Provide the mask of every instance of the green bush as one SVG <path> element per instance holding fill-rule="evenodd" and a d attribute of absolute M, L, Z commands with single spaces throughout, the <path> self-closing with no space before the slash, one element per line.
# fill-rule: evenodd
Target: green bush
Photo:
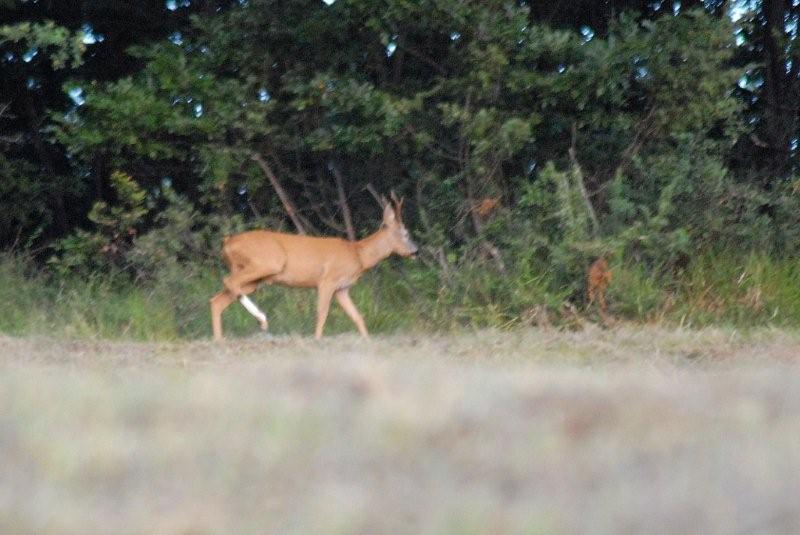
<path fill-rule="evenodd" d="M 438 249 L 425 247 L 424 263 L 393 259 L 379 265 L 356 285 L 352 293 L 372 332 L 497 328 L 571 321 L 576 312 L 594 320 L 594 311 L 585 310 L 585 270 L 598 255 L 610 259 L 613 278 L 608 297 L 611 315 L 623 320 L 699 325 L 723 323 L 741 326 L 770 324 L 793 325 L 800 323 L 800 278 L 789 247 L 779 247 L 794 240 L 797 197 L 789 187 L 768 194 L 757 194 L 731 180 L 711 154 L 687 151 L 686 159 L 652 155 L 637 162 L 629 174 L 618 173 L 607 195 L 608 210 L 597 215 L 583 188 L 584 174 L 574 162 L 565 172 L 549 163 L 522 192 L 518 203 L 489 217 L 476 237 Z M 220 290 L 225 273 L 219 255 L 223 235 L 254 226 L 270 226 L 270 222 L 203 214 L 184 198 L 165 187 L 148 203 L 162 203 L 154 215 L 144 209 L 145 197 L 128 176 L 115 174 L 121 206 L 95 205 L 90 215 L 96 229 L 75 234 L 59 243 L 50 271 L 35 270 L 33 262 L 6 255 L 0 273 L 8 289 L 9 311 L 0 322 L 0 330 L 11 333 L 58 332 L 73 336 L 149 339 L 199 338 L 210 335 L 208 299 Z M 269 317 L 273 333 L 313 332 L 315 318 L 316 292 L 266 286 L 252 296 Z M 223 316 L 225 331 L 233 337 L 257 333 L 255 321 L 243 308 L 235 304 Z M 354 330 L 349 319 L 334 304 L 326 330 L 328 334 Z M 132 228 L 146 216 L 152 219 L 147 233 L 129 232 L 122 242 L 114 242 L 122 229 Z M 500 262 L 482 247 L 491 241 L 498 248 Z M 111 257 L 104 249 L 110 243 L 120 243 Z M 707 187 L 696 189 L 698 176 Z"/>

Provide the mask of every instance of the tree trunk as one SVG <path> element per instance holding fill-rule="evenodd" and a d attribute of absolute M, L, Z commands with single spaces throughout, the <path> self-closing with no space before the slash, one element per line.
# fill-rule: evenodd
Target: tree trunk
<path fill-rule="evenodd" d="M 40 133 L 40 123 L 39 116 L 30 93 L 25 91 L 25 107 L 31 140 L 40 162 L 48 176 L 46 178 L 50 180 L 54 180 L 57 174 L 56 166 L 53 157 L 50 152 Z M 70 229 L 67 219 L 66 208 L 64 201 L 63 191 L 58 191 L 62 188 L 58 187 L 51 189 L 51 197 L 55 205 L 55 209 L 53 211 L 54 221 L 60 234 L 66 234 Z"/>
<path fill-rule="evenodd" d="M 762 97 L 764 104 L 764 128 L 762 133 L 769 152 L 766 171 L 769 175 L 765 178 L 769 181 L 786 175 L 789 170 L 790 161 L 790 144 L 795 128 L 796 122 L 792 99 L 792 82 L 786 77 L 786 58 L 780 42 L 784 36 L 785 0 L 763 0 L 762 12 L 766 22 L 763 30 L 764 78 Z"/>

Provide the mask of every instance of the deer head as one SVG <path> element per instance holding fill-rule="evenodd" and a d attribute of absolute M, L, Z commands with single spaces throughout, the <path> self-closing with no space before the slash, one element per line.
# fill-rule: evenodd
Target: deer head
<path fill-rule="evenodd" d="M 383 217 L 382 228 L 386 234 L 390 239 L 392 250 L 395 254 L 406 257 L 414 257 L 418 251 L 418 245 L 412 240 L 409 232 L 402 221 L 402 209 L 403 199 L 398 199 L 393 190 L 391 193 L 391 203 L 384 197 L 382 197 L 383 211 Z"/>

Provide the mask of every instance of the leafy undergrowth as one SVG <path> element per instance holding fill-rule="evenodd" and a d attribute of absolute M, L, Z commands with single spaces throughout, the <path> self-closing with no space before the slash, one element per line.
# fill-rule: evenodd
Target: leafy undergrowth
<path fill-rule="evenodd" d="M 0 339 L 0 459 L 0 530 L 4 532 L 188 532 L 491 533 L 746 532 L 796 532 L 800 526 L 797 501 L 800 467 L 800 334 L 786 330 L 676 329 L 622 326 L 613 329 L 480 331 L 461 335 L 393 335 L 363 341 L 349 334 L 316 342 L 305 337 L 246 338 L 215 344 L 208 342 L 140 343 L 37 337 Z"/>
<path fill-rule="evenodd" d="M 0 332 L 19 336 L 44 335 L 83 339 L 112 339 L 154 341 L 194 340 L 211 336 L 208 299 L 220 290 L 223 273 L 206 266 L 165 264 L 154 278 L 132 282 L 127 274 L 117 272 L 55 277 L 21 258 L 0 255 L 0 300 L 5 306 L 0 318 Z M 510 329 L 534 325 L 576 328 L 601 320 L 595 308 L 586 308 L 582 291 L 563 287 L 554 273 L 518 265 L 502 276 L 479 265 L 468 266 L 443 281 L 436 271 L 415 263 L 399 262 L 386 264 L 367 274 L 351 291 L 372 333 L 455 333 L 484 328 Z M 700 255 L 686 268 L 678 272 L 663 272 L 637 264 L 611 264 L 613 279 L 608 289 L 609 312 L 613 321 L 632 321 L 651 325 L 695 327 L 722 326 L 741 328 L 766 327 L 800 327 L 800 264 L 791 259 L 781 260 L 758 254 L 741 255 Z M 263 286 L 251 296 L 270 318 L 271 331 L 280 335 L 313 333 L 317 295 L 313 290 Z M 236 302 L 222 316 L 227 336 L 236 338 L 251 335 L 258 330 L 255 320 Z M 335 302 L 325 329 L 328 334 L 353 332 L 354 326 Z"/>

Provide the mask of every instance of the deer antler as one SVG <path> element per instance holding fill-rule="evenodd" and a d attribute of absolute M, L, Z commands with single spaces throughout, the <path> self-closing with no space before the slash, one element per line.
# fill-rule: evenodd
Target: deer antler
<path fill-rule="evenodd" d="M 394 207 L 396 213 L 396 217 L 399 219 L 401 218 L 402 210 L 403 198 L 398 198 L 394 190 L 391 190 L 390 194 Z"/>
<path fill-rule="evenodd" d="M 401 219 L 402 207 L 404 199 L 397 196 L 393 189 L 390 193 L 391 204 L 385 195 L 379 195 L 376 189 L 371 183 L 367 183 L 365 188 L 381 206 L 382 209 L 390 205 L 393 209 L 398 220 Z"/>

